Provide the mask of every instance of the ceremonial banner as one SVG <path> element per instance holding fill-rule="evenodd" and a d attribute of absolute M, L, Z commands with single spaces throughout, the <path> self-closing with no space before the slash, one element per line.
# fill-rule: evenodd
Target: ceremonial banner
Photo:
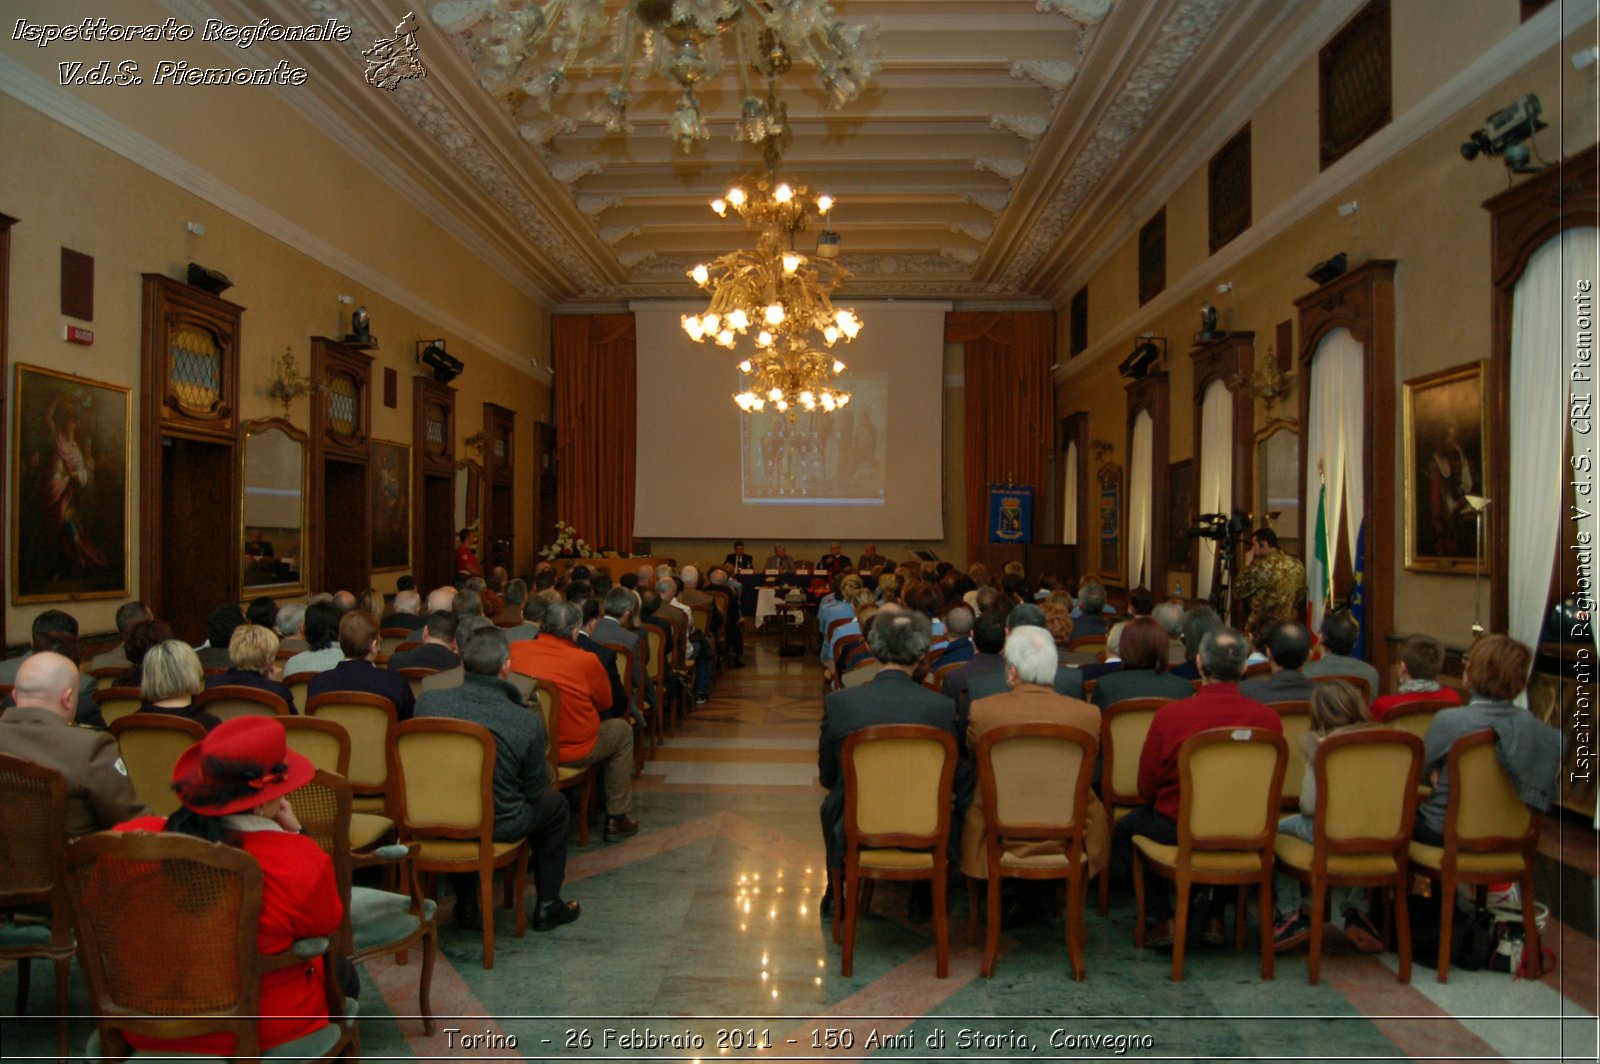
<path fill-rule="evenodd" d="M 989 508 L 989 543 L 1027 544 L 1031 542 L 1031 531 L 1033 500 L 1033 487 L 991 486 Z"/>

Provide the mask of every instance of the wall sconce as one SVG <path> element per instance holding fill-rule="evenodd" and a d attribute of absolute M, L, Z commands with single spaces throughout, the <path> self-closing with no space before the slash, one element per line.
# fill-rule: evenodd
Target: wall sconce
<path fill-rule="evenodd" d="M 1294 385 L 1296 374 L 1279 369 L 1273 350 L 1270 345 L 1263 365 L 1249 378 L 1235 371 L 1232 377 L 1232 384 L 1235 389 L 1265 402 L 1270 412 L 1277 401 L 1286 397 Z"/>
<path fill-rule="evenodd" d="M 302 396 L 314 394 L 323 390 L 323 386 L 315 383 L 309 377 L 300 374 L 291 349 L 286 345 L 285 352 L 278 362 L 276 371 L 267 388 L 268 394 L 282 405 L 284 419 L 289 420 L 291 403 Z"/>

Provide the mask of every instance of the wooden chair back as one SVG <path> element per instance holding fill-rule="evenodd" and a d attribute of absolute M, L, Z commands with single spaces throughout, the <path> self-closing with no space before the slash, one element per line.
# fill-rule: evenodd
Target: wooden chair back
<path fill-rule="evenodd" d="M 1303 787 L 1306 764 L 1301 739 L 1312 728 L 1310 701 L 1300 700 L 1270 703 L 1269 707 L 1278 713 L 1283 723 L 1283 737 L 1288 747 L 1287 758 L 1282 785 L 1281 806 L 1287 809 L 1298 809 L 1300 793 Z"/>
<path fill-rule="evenodd" d="M 253 715 L 287 717 L 289 713 L 287 701 L 281 696 L 273 692 L 245 685 L 219 685 L 207 689 L 194 696 L 194 702 L 220 720 L 228 720 L 240 716 Z"/>
<path fill-rule="evenodd" d="M 90 676 L 96 681 L 97 689 L 105 689 L 112 686 L 116 678 L 128 669 L 125 665 L 108 665 L 88 670 Z"/>
<path fill-rule="evenodd" d="M 1102 714 L 1099 747 L 1102 761 L 1101 776 L 1101 792 L 1107 811 L 1108 822 L 1114 824 L 1118 807 L 1129 808 L 1143 803 L 1137 785 L 1139 755 L 1156 712 L 1172 699 L 1161 697 L 1123 699 L 1107 707 Z"/>
<path fill-rule="evenodd" d="M 845 688 L 853 688 L 871 681 L 882 669 L 882 664 L 874 660 L 869 660 L 846 671 L 840 677 L 841 686 Z"/>
<path fill-rule="evenodd" d="M 1449 785 L 1444 833 L 1447 848 L 1469 853 L 1520 850 L 1537 841 L 1538 820 L 1523 803 L 1515 785 L 1500 764 L 1495 731 L 1485 730 L 1460 738 L 1450 748 L 1447 763 Z"/>
<path fill-rule="evenodd" d="M 308 688 L 310 681 L 319 673 L 315 672 L 301 672 L 285 676 L 282 681 L 290 691 L 297 705 L 302 713 L 306 712 L 309 695 Z"/>
<path fill-rule="evenodd" d="M 65 782 L 60 772 L 13 755 L 0 754 L 0 865 L 0 910 L 48 908 L 44 940 L 0 941 L 0 960 L 19 962 L 18 1014 L 25 1003 L 26 974 L 30 959 L 51 959 L 55 969 L 58 1057 L 67 1060 L 70 962 L 76 950 L 71 908 L 65 888 L 68 849 Z"/>
<path fill-rule="evenodd" d="M 534 692 L 536 705 L 529 706 L 540 711 L 544 723 L 547 737 L 546 756 L 552 781 L 559 779 L 559 736 L 561 695 L 559 689 L 553 684 L 540 683 Z"/>
<path fill-rule="evenodd" d="M 1436 714 L 1445 709 L 1456 707 L 1459 703 L 1452 700 L 1443 698 L 1419 700 L 1400 704 L 1389 711 L 1382 723 L 1387 726 L 1402 730 L 1423 739 Z"/>
<path fill-rule="evenodd" d="M 283 717 L 281 722 L 285 727 L 287 747 L 308 758 L 319 771 L 331 772 L 343 777 L 348 775 L 351 756 L 351 738 L 343 725 L 333 719 L 298 715 Z"/>
<path fill-rule="evenodd" d="M 410 641 L 411 630 L 400 627 L 381 628 L 379 632 L 380 654 L 388 656 L 396 653 L 401 644 Z"/>
<path fill-rule="evenodd" d="M 1066 646 L 1067 652 L 1074 653 L 1104 655 L 1108 638 L 1106 634 L 1080 636 L 1070 639 Z"/>
<path fill-rule="evenodd" d="M 108 687 L 97 690 L 94 697 L 101 714 L 108 727 L 118 719 L 138 711 L 143 703 L 143 695 L 140 688 Z"/>
<path fill-rule="evenodd" d="M 403 838 L 475 840 L 485 853 L 492 847 L 494 809 L 492 788 L 495 756 L 494 738 L 486 728 L 470 722 L 440 717 L 423 717 L 396 724 L 388 769 L 395 781 L 392 808 Z"/>
<path fill-rule="evenodd" d="M 1422 742 L 1416 735 L 1386 727 L 1361 727 L 1330 735 L 1319 742 L 1313 768 L 1318 800 L 1314 817 L 1316 845 L 1323 851 L 1320 858 L 1324 863 L 1328 855 L 1353 854 L 1385 854 L 1404 860 L 1412 829 L 1422 757 Z"/>
<path fill-rule="evenodd" d="M 1193 735 L 1180 746 L 1178 756 L 1180 799 L 1178 826 L 1179 863 L 1188 863 L 1194 851 L 1250 851 L 1270 854 L 1276 832 L 1287 754 L 1284 736 L 1265 729 L 1236 727 L 1210 729 Z"/>
<path fill-rule="evenodd" d="M 420 697 L 424 689 L 424 681 L 439 670 L 425 667 L 407 667 L 396 670 L 400 675 L 406 679 L 411 689 L 414 698 Z"/>
<path fill-rule="evenodd" d="M 383 696 L 362 692 L 326 692 L 309 699 L 305 706 L 306 716 L 334 721 L 344 727 L 350 738 L 351 752 L 348 776 L 354 795 L 376 797 L 385 795 L 389 766 L 388 748 L 391 744 L 397 718 L 394 704 Z"/>
<path fill-rule="evenodd" d="M 198 722 L 170 714 L 138 713 L 116 719 L 109 728 L 118 741 L 124 765 L 137 796 L 153 812 L 161 816 L 171 816 L 181 805 L 172 787 L 173 771 L 180 756 L 205 736 L 205 729 Z"/>
<path fill-rule="evenodd" d="M 421 678 L 419 694 L 426 691 L 447 689 L 461 686 L 464 681 L 464 666 L 457 666 L 453 668 L 436 671 L 427 676 Z"/>
<path fill-rule="evenodd" d="M 1348 674 L 1326 674 L 1322 675 L 1313 675 L 1306 677 L 1314 682 L 1320 684 L 1336 681 L 1341 681 L 1349 684 L 1357 689 L 1364 701 L 1370 704 L 1374 697 L 1374 693 L 1368 680 L 1363 676 Z"/>

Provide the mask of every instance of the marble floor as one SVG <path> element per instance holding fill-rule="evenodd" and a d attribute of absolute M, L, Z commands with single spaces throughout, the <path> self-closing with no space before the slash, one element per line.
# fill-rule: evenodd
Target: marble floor
<path fill-rule="evenodd" d="M 663 1060 L 836 1060 L 876 1056 L 918 1060 L 1596 1060 L 1595 844 L 1593 832 L 1570 821 L 1553 823 L 1546 840 L 1541 894 L 1556 899 L 1546 937 L 1559 963 L 1537 982 L 1486 972 L 1453 972 L 1446 986 L 1420 966 L 1408 986 L 1395 982 L 1396 957 L 1358 955 L 1334 931 L 1326 943 L 1321 986 L 1307 985 L 1304 951 L 1279 957 L 1274 981 L 1260 981 L 1258 953 L 1204 948 L 1190 952 L 1184 983 L 1171 982 L 1169 956 L 1133 948 L 1131 899 L 1114 899 L 1109 918 L 1088 915 L 1085 982 L 1071 981 L 1059 921 L 1008 929 L 993 979 L 979 974 L 981 948 L 964 945 L 965 892 L 951 892 L 953 954 L 949 979 L 935 979 L 931 925 L 906 919 L 904 892 L 886 884 L 860 926 L 854 975 L 846 979 L 818 905 L 824 886 L 815 765 L 822 674 L 812 658 L 783 658 L 756 637 L 744 667 L 719 676 L 715 694 L 658 753 L 636 785 L 636 813 L 644 831 L 623 843 L 572 849 L 565 895 L 584 904 L 582 920 L 553 932 L 516 939 L 509 913 L 497 912 L 497 967 L 484 972 L 480 936 L 450 927 L 448 897 L 432 996 L 439 1029 L 426 1038 L 415 1015 L 417 961 L 401 968 L 387 959 L 364 968 L 361 1031 L 365 1057 Z M 53 1057 L 48 969 L 35 966 L 30 1017 L 15 1016 L 16 970 L 0 965 L 4 1058 Z M 74 968 L 72 1009 L 87 1010 L 82 981 Z M 91 1021 L 74 1018 L 74 1045 L 82 1045 Z"/>

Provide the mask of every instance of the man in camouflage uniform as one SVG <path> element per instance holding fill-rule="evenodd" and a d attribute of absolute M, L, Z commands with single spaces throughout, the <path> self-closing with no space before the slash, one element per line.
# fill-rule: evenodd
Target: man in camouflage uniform
<path fill-rule="evenodd" d="M 1236 593 L 1250 605 L 1246 629 L 1252 639 L 1256 639 L 1276 625 L 1303 619 L 1306 590 L 1306 575 L 1304 565 L 1278 548 L 1276 534 L 1269 528 L 1262 528 L 1252 535 L 1253 545 L 1246 555 L 1246 564 L 1237 581 Z"/>

